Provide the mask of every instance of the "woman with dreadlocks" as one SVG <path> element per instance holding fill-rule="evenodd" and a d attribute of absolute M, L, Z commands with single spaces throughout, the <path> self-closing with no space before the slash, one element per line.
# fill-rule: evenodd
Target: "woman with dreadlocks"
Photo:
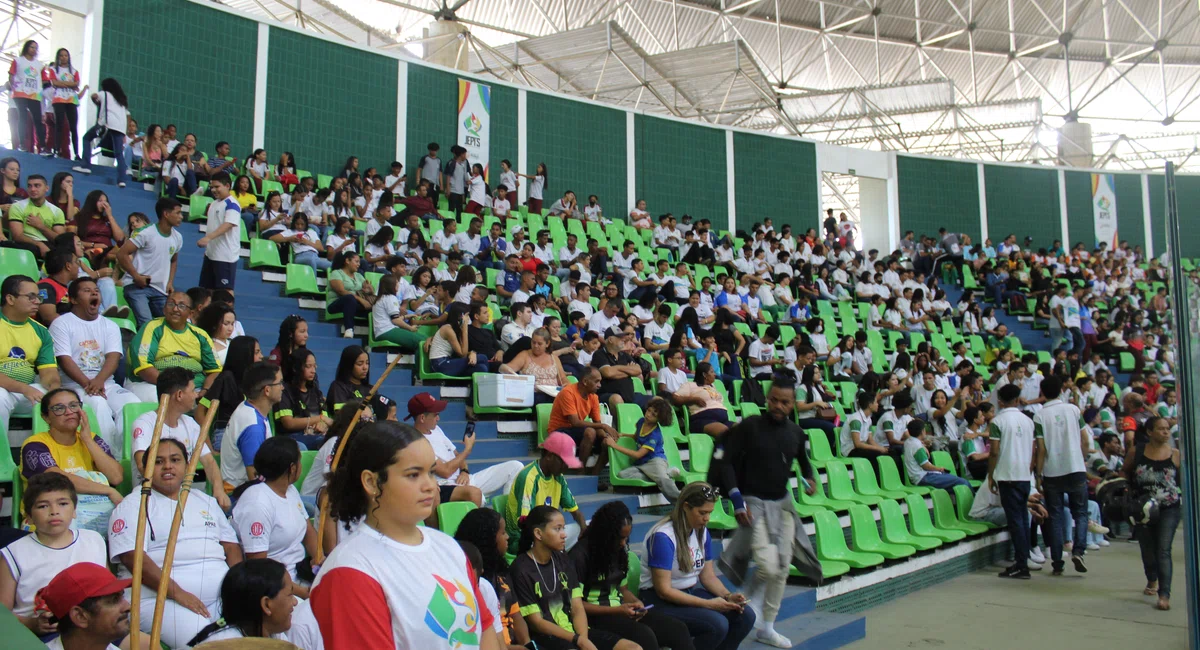
<path fill-rule="evenodd" d="M 679 620 L 647 608 L 626 585 L 630 560 L 639 561 L 629 556 L 628 543 L 632 528 L 632 517 L 626 505 L 617 500 L 601 506 L 593 516 L 591 522 L 569 554 L 583 588 L 584 606 L 590 628 L 607 631 L 639 644 L 643 650 L 658 650 L 661 646 L 676 650 L 693 650 L 694 646 L 686 624 Z"/>

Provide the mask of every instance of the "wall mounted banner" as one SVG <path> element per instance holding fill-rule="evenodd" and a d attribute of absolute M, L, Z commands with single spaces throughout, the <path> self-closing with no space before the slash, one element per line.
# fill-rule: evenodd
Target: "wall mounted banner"
<path fill-rule="evenodd" d="M 1116 249 L 1118 241 L 1117 210 L 1113 174 L 1091 174 L 1092 200 L 1096 246 L 1103 242 L 1108 244 L 1107 250 L 1112 251 Z"/>
<path fill-rule="evenodd" d="M 484 179 L 488 179 L 489 164 L 488 157 L 490 138 L 490 86 L 467 80 L 458 79 L 458 134 L 457 143 L 468 151 L 468 158 L 471 164 L 481 164 L 484 170 Z"/>

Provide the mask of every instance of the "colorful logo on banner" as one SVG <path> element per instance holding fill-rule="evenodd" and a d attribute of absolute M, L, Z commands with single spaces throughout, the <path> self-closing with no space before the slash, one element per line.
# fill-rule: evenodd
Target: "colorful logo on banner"
<path fill-rule="evenodd" d="M 490 86 L 459 78 L 458 113 L 458 132 L 457 143 L 468 151 L 468 161 L 472 164 L 480 164 L 484 170 L 484 179 L 488 180 L 489 162 L 488 157 L 490 142 Z"/>
<path fill-rule="evenodd" d="M 1092 200 L 1096 245 L 1105 242 L 1108 246 L 1108 250 L 1115 250 L 1118 242 L 1118 234 L 1117 211 L 1113 174 L 1098 174 L 1092 173 L 1091 177 L 1092 185 Z"/>

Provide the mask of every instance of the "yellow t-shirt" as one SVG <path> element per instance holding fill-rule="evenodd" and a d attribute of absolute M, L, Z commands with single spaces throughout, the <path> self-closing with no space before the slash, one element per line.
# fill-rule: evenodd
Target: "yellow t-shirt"
<path fill-rule="evenodd" d="M 53 351 L 53 340 L 46 328 L 32 319 L 28 319 L 22 323 L 16 323 L 0 315 L 0 372 L 13 380 L 26 384 L 34 384 L 37 380 L 39 371 L 46 368 L 56 368 L 56 362 Z"/>

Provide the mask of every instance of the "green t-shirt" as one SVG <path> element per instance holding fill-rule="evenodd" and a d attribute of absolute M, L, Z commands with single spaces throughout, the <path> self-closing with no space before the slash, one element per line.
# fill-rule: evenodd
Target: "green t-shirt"
<path fill-rule="evenodd" d="M 339 296 L 332 288 L 333 281 L 340 280 L 345 290 L 351 293 L 356 293 L 362 288 L 365 278 L 363 274 L 355 273 L 352 277 L 339 269 L 337 270 L 332 270 L 328 273 L 327 300 L 327 306 L 333 303 Z"/>
<path fill-rule="evenodd" d="M 61 209 L 47 201 L 40 206 L 36 206 L 28 198 L 15 203 L 10 207 L 7 218 L 9 222 L 18 221 L 27 224 L 28 215 L 37 215 L 47 227 L 52 228 L 56 225 L 65 226 L 65 216 Z M 24 229 L 24 234 L 32 239 L 43 242 L 47 241 L 46 236 L 40 230 L 26 225 Z"/>

